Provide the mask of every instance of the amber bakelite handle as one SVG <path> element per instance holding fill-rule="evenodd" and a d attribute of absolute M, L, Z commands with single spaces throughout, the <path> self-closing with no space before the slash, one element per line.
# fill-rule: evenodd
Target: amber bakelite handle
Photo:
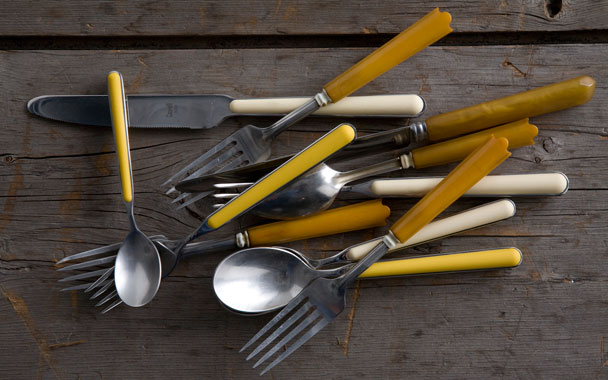
<path fill-rule="evenodd" d="M 548 113 L 583 104 L 590 100 L 594 93 L 595 85 L 595 80 L 587 75 L 549 85 L 465 108 L 434 116 L 426 120 L 427 132 L 430 141 L 438 141 L 521 119 Z"/>
<path fill-rule="evenodd" d="M 333 209 L 315 214 L 307 217 L 294 220 L 277 222 L 249 228 L 247 232 L 249 238 L 250 246 L 261 246 L 278 244 L 315 237 L 324 236 L 386 225 L 386 219 L 390 214 L 390 209 L 382 203 L 381 199 L 377 199 Z"/>
<path fill-rule="evenodd" d="M 511 149 L 534 144 L 533 138 L 538 134 L 538 130 L 536 126 L 528 122 L 528 118 L 472 134 L 415 149 L 411 153 L 415 168 L 425 168 L 459 161 L 463 159 L 488 139 L 492 135 L 497 138 L 502 137 L 506 138 L 509 144 L 507 148 Z"/>
<path fill-rule="evenodd" d="M 469 155 L 445 178 L 391 227 L 391 231 L 400 242 L 405 242 L 432 220 L 479 181 L 507 158 L 511 154 L 507 151 L 508 143 L 507 138 L 499 138 L 491 137 L 487 141 Z"/>
<path fill-rule="evenodd" d="M 432 44 L 452 31 L 449 25 L 451 21 L 451 15 L 446 12 L 441 12 L 436 8 L 365 58 L 325 85 L 324 89 L 333 102 L 336 102 L 352 93 L 369 82 L 426 47 Z"/>

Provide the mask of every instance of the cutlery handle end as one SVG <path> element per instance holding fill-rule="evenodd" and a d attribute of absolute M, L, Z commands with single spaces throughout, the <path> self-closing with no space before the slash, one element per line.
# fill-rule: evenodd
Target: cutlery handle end
<path fill-rule="evenodd" d="M 369 82 L 443 37 L 453 31 L 450 27 L 451 15 L 447 12 L 441 12 L 436 8 L 365 58 L 325 85 L 324 89 L 333 102 L 336 102 L 352 93 Z"/>

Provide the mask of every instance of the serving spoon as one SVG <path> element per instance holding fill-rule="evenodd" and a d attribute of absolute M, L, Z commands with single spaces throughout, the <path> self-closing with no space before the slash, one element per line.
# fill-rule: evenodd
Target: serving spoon
<path fill-rule="evenodd" d="M 138 228 L 134 220 L 133 201 L 134 196 L 131 161 L 128 134 L 128 119 L 126 109 L 123 80 L 120 73 L 112 71 L 107 76 L 110 110 L 120 172 L 122 196 L 127 209 L 131 226 L 131 231 L 127 236 L 118 251 L 115 262 L 114 276 L 117 294 L 124 303 L 133 307 L 140 307 L 151 301 L 157 292 L 160 285 L 162 268 L 159 253 L 153 242 L 142 232 Z"/>
<path fill-rule="evenodd" d="M 234 312 L 247 315 L 264 313 L 273 311 L 284 306 L 308 284 L 319 277 L 337 277 L 352 267 L 351 261 L 362 259 L 379 241 L 373 240 L 346 249 L 331 257 L 315 260 L 295 250 L 282 247 L 268 247 L 250 248 L 238 251 L 225 258 L 216 268 L 213 281 L 214 290 L 221 303 Z M 513 249 L 490 254 L 478 254 L 438 255 L 419 259 L 391 260 L 373 265 L 363 276 L 375 277 L 499 268 L 518 265 L 521 257 L 519 251 Z M 515 206 L 512 201 L 502 199 L 430 223 L 408 240 L 391 248 L 392 252 L 500 221 L 513 216 L 515 212 Z M 332 263 L 346 264 L 334 269 L 318 269 Z"/>

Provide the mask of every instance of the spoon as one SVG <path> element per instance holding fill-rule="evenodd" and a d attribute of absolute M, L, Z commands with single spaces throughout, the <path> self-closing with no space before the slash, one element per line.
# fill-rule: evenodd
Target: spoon
<path fill-rule="evenodd" d="M 411 168 L 424 168 L 459 161 L 463 159 L 471 152 L 492 135 L 496 137 L 506 137 L 509 141 L 509 149 L 533 144 L 533 138 L 538 134 L 538 129 L 533 125 L 528 123 L 528 118 L 454 139 L 439 143 L 417 148 L 396 158 L 346 172 L 339 172 L 325 164 L 321 164 L 310 170 L 280 191 L 268 197 L 252 210 L 257 214 L 270 219 L 292 219 L 309 215 L 329 208 L 343 187 L 348 183 L 368 177 L 382 174 L 392 171 Z M 231 198 L 236 194 L 222 194 L 217 196 Z"/>
<path fill-rule="evenodd" d="M 336 277 L 352 267 L 349 261 L 362 259 L 379 241 L 373 240 L 346 249 L 333 256 L 324 259 L 314 260 L 295 250 L 282 247 L 259 247 L 246 249 L 235 252 L 223 260 L 216 269 L 213 281 L 214 290 L 220 302 L 233 312 L 244 314 L 256 314 L 270 312 L 284 306 L 306 286 L 315 279 L 321 277 Z M 509 200 L 498 200 L 430 223 L 408 240 L 391 248 L 391 252 L 427 242 L 509 218 L 515 213 L 515 204 Z M 379 276 L 413 274 L 410 258 L 405 260 L 388 261 L 389 264 L 375 264 L 367 272 Z M 462 261 L 460 267 L 450 266 L 449 270 L 466 270 L 496 268 L 509 266 L 502 261 L 490 265 L 488 260 L 495 256 L 485 256 L 479 259 Z M 444 262 L 454 260 L 453 256 L 447 255 L 445 259 L 429 262 L 424 271 L 415 273 L 433 273 L 440 272 Z M 326 270 L 317 268 L 334 263 L 347 264 L 337 268 Z"/>
<path fill-rule="evenodd" d="M 134 219 L 133 202 L 134 197 L 131 161 L 128 134 L 128 123 L 122 74 L 112 70 L 107 76 L 108 84 L 109 102 L 120 173 L 122 195 L 126 206 L 131 226 L 131 232 L 127 235 L 118 252 L 116 257 L 114 273 L 117 294 L 124 303 L 133 307 L 143 306 L 153 299 L 159 288 L 161 279 L 161 263 L 158 251 L 153 242 L 138 229 Z"/>
<path fill-rule="evenodd" d="M 342 275 L 354 265 L 353 263 L 330 269 L 314 269 L 308 266 L 294 250 L 280 247 L 266 247 L 264 248 L 250 248 L 236 252 L 222 261 L 216 270 L 213 282 L 214 290 L 220 302 L 230 310 L 240 314 L 260 314 L 274 311 L 283 307 L 299 294 L 309 283 L 318 278 L 332 278 Z M 372 265 L 361 277 L 381 277 L 453 272 L 504 268 L 518 266 L 521 261 L 521 252 L 515 247 L 495 250 L 433 255 L 396 260 L 381 261 Z"/>

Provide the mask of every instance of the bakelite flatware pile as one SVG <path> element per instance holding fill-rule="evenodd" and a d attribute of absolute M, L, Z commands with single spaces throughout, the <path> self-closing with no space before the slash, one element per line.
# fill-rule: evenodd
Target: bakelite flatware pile
<path fill-rule="evenodd" d="M 426 105 L 418 95 L 389 95 L 350 97 L 353 92 L 451 32 L 449 13 L 434 10 L 327 84 L 312 98 L 234 99 L 225 95 L 125 95 L 121 73 L 113 71 L 107 76 L 108 96 L 40 96 L 28 102 L 28 109 L 39 116 L 67 122 L 113 127 L 123 200 L 127 208 L 131 230 L 124 241 L 66 257 L 58 263 L 60 272 L 72 272 L 60 281 L 68 284 L 62 291 L 82 290 L 104 314 L 122 303 L 134 307 L 146 306 L 154 297 L 162 281 L 186 257 L 224 251 L 230 253 L 216 268 L 212 286 L 220 302 L 230 311 L 249 316 L 278 311 L 274 318 L 247 342 L 241 351 L 250 350 L 247 360 L 256 358 L 255 368 L 264 364 L 264 374 L 317 334 L 344 310 L 346 289 L 359 278 L 430 274 L 518 267 L 522 253 L 515 247 L 489 247 L 483 250 L 381 260 L 384 255 L 512 217 L 516 208 L 512 199 L 500 199 L 436 220 L 436 216 L 461 197 L 505 197 L 562 195 L 568 188 L 568 179 L 563 173 L 515 173 L 507 175 L 487 175 L 511 155 L 508 151 L 533 144 L 538 131 L 529 118 L 583 104 L 593 96 L 595 81 L 589 76 L 582 76 L 430 117 L 407 126 L 357 138 L 356 127 L 343 122 L 296 155 L 270 159 L 272 142 L 279 133 L 310 115 L 401 117 L 421 115 Z M 240 115 L 282 115 L 273 125 L 263 128 L 250 125 L 243 127 L 173 175 L 163 185 L 166 194 L 181 192 L 173 201 L 180 209 L 198 201 L 215 202 L 215 210 L 193 231 L 179 239 L 169 239 L 159 231 L 149 237 L 137 228 L 134 217 L 134 188 L 129 146 L 129 127 L 214 128 L 228 118 Z M 384 226 L 391 211 L 378 197 L 413 197 L 422 198 L 389 228 L 383 236 L 347 248 L 328 258 L 311 259 L 307 253 L 276 245 L 304 239 Z M 249 212 L 277 221 L 246 228 L 230 239 L 194 241 Z M 420 178 L 376 178 L 392 171 L 419 169 L 460 162 L 446 177 Z M 333 163 L 368 156 L 369 165 L 341 173 L 332 168 Z M 356 193 L 372 200 L 331 208 L 342 195 Z M 394 153 L 393 159 L 377 162 L 371 155 L 382 152 Z M 428 144 L 404 151 L 410 143 Z"/>

